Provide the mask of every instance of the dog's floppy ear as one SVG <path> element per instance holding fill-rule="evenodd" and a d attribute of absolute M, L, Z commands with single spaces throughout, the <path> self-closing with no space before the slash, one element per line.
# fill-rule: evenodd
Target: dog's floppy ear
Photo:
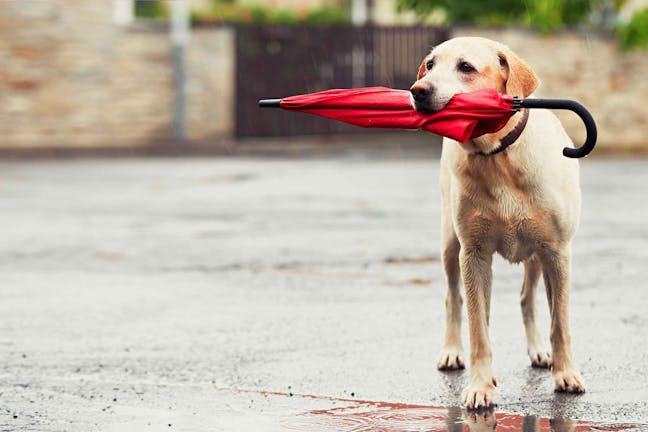
<path fill-rule="evenodd" d="M 505 86 L 506 94 L 523 98 L 529 96 L 539 86 L 539 80 L 537 76 L 530 67 L 509 49 L 503 49 L 498 52 L 500 64 L 506 73 L 506 79 Z"/>
<path fill-rule="evenodd" d="M 416 74 L 416 79 L 417 81 L 424 77 L 426 72 L 427 72 L 427 67 L 425 63 L 425 59 L 423 59 L 422 63 L 421 61 L 421 66 L 419 66 L 419 71 L 417 75 Z"/>
<path fill-rule="evenodd" d="M 423 60 L 419 67 L 417 76 L 417 80 L 420 80 L 426 73 L 427 72 L 426 59 L 423 59 Z"/>

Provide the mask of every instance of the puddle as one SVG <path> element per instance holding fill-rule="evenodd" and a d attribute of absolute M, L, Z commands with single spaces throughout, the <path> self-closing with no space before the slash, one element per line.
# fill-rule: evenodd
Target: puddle
<path fill-rule="evenodd" d="M 287 430 L 316 432 L 321 431 L 352 432 L 469 432 L 508 431 L 537 432 L 638 431 L 648 429 L 647 424 L 614 423 L 601 423 L 559 418 L 552 419 L 506 413 L 495 410 L 468 412 L 458 407 L 442 407 L 348 399 L 340 399 L 321 396 L 274 392 L 261 392 L 266 395 L 282 396 L 329 401 L 334 407 L 310 410 L 294 414 L 282 422 L 282 426 Z"/>

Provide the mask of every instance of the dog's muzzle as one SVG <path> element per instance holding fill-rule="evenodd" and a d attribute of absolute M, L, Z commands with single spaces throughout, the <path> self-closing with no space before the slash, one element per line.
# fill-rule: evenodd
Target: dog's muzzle
<path fill-rule="evenodd" d="M 433 108 L 432 101 L 435 93 L 435 89 L 433 85 L 426 82 L 418 81 L 411 86 L 410 91 L 412 98 L 414 109 L 418 111 L 425 111 L 430 112 L 434 111 L 434 106 Z"/>

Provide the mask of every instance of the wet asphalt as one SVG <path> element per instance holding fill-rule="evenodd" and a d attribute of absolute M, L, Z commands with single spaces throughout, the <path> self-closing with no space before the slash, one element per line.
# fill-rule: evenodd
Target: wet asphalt
<path fill-rule="evenodd" d="M 439 259 L 438 159 L 432 155 L 372 157 L 362 152 L 317 158 L 128 159 L 0 162 L 0 356 L 0 430 L 68 431 L 179 430 L 195 431 L 282 430 L 460 430 L 464 422 L 473 430 L 491 430 L 494 423 L 523 425 L 525 430 L 569 430 L 592 421 L 620 429 L 648 429 L 648 288 L 647 160 L 586 160 L 582 162 L 583 214 L 574 246 L 571 316 L 574 355 L 588 388 L 581 396 L 554 394 L 549 372 L 529 367 L 519 302 L 523 268 L 495 259 L 491 333 L 497 386 L 495 415 L 474 418 L 455 408 L 468 372 L 440 373 L 434 367 L 442 339 L 444 281 Z M 548 318 L 545 294 L 539 290 L 540 321 L 547 337 Z"/>

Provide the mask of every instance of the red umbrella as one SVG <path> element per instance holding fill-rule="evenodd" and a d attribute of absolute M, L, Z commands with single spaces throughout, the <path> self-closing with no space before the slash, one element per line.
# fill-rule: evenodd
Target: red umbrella
<path fill-rule="evenodd" d="M 275 107 L 317 115 L 362 127 L 412 129 L 421 129 L 463 142 L 481 135 L 498 131 L 504 126 L 513 114 L 521 108 L 544 108 L 567 109 L 574 111 L 583 119 L 587 129 L 587 139 L 584 145 L 577 149 L 565 148 L 563 154 L 569 157 L 583 157 L 592 150 L 596 141 L 596 126 L 589 112 L 581 105 L 574 101 L 558 99 L 523 99 L 500 94 L 494 89 L 485 89 L 473 92 L 456 94 L 441 111 L 433 113 L 422 113 L 413 109 L 410 99 L 410 91 L 381 87 L 370 87 L 351 89 L 337 89 L 277 99 L 267 99 L 259 101 L 261 107 Z"/>

